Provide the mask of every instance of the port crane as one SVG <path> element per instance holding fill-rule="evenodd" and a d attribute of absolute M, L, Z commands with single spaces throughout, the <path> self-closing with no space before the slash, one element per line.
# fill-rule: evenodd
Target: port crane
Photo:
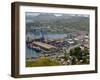
<path fill-rule="evenodd" d="M 32 31 L 33 33 L 38 32 L 39 32 L 40 36 L 41 36 L 40 41 L 43 42 L 45 41 L 45 33 L 48 32 L 44 29 L 49 29 L 51 27 L 39 27 L 37 28 L 33 28 Z"/>

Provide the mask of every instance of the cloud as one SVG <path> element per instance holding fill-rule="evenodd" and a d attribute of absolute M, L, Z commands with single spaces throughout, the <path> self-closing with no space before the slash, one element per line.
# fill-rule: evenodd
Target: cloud
<path fill-rule="evenodd" d="M 26 16 L 36 16 L 40 15 L 40 13 L 28 12 L 26 12 Z"/>
<path fill-rule="evenodd" d="M 89 15 L 87 14 L 79 14 L 76 16 L 85 17 L 89 17 Z"/>
<path fill-rule="evenodd" d="M 53 15 L 57 17 L 62 16 L 62 14 L 55 14 Z"/>

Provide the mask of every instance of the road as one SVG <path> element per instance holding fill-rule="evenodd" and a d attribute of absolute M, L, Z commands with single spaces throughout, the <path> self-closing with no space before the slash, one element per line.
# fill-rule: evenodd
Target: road
<path fill-rule="evenodd" d="M 79 44 L 72 46 L 67 49 L 67 53 L 68 52 L 72 49 L 81 45 L 82 44 Z"/>

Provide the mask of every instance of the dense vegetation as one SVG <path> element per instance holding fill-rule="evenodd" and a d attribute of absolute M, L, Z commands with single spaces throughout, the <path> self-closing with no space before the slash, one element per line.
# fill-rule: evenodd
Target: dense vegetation
<path fill-rule="evenodd" d="M 70 55 L 73 59 L 72 64 L 76 64 L 76 62 L 79 62 L 79 64 L 89 64 L 89 52 L 87 48 L 86 48 L 83 50 L 82 51 L 80 47 L 77 47 L 71 50 L 70 51 Z"/>

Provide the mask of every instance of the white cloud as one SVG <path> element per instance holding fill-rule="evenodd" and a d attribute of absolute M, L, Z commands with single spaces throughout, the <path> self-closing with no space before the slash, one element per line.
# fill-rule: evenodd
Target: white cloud
<path fill-rule="evenodd" d="M 41 14 L 39 13 L 38 13 L 28 12 L 27 11 L 26 16 L 37 16 Z"/>
<path fill-rule="evenodd" d="M 88 13 L 87 15 L 79 14 L 76 16 L 88 17 L 89 17 Z"/>
<path fill-rule="evenodd" d="M 62 16 L 62 14 L 53 14 L 57 17 Z"/>

